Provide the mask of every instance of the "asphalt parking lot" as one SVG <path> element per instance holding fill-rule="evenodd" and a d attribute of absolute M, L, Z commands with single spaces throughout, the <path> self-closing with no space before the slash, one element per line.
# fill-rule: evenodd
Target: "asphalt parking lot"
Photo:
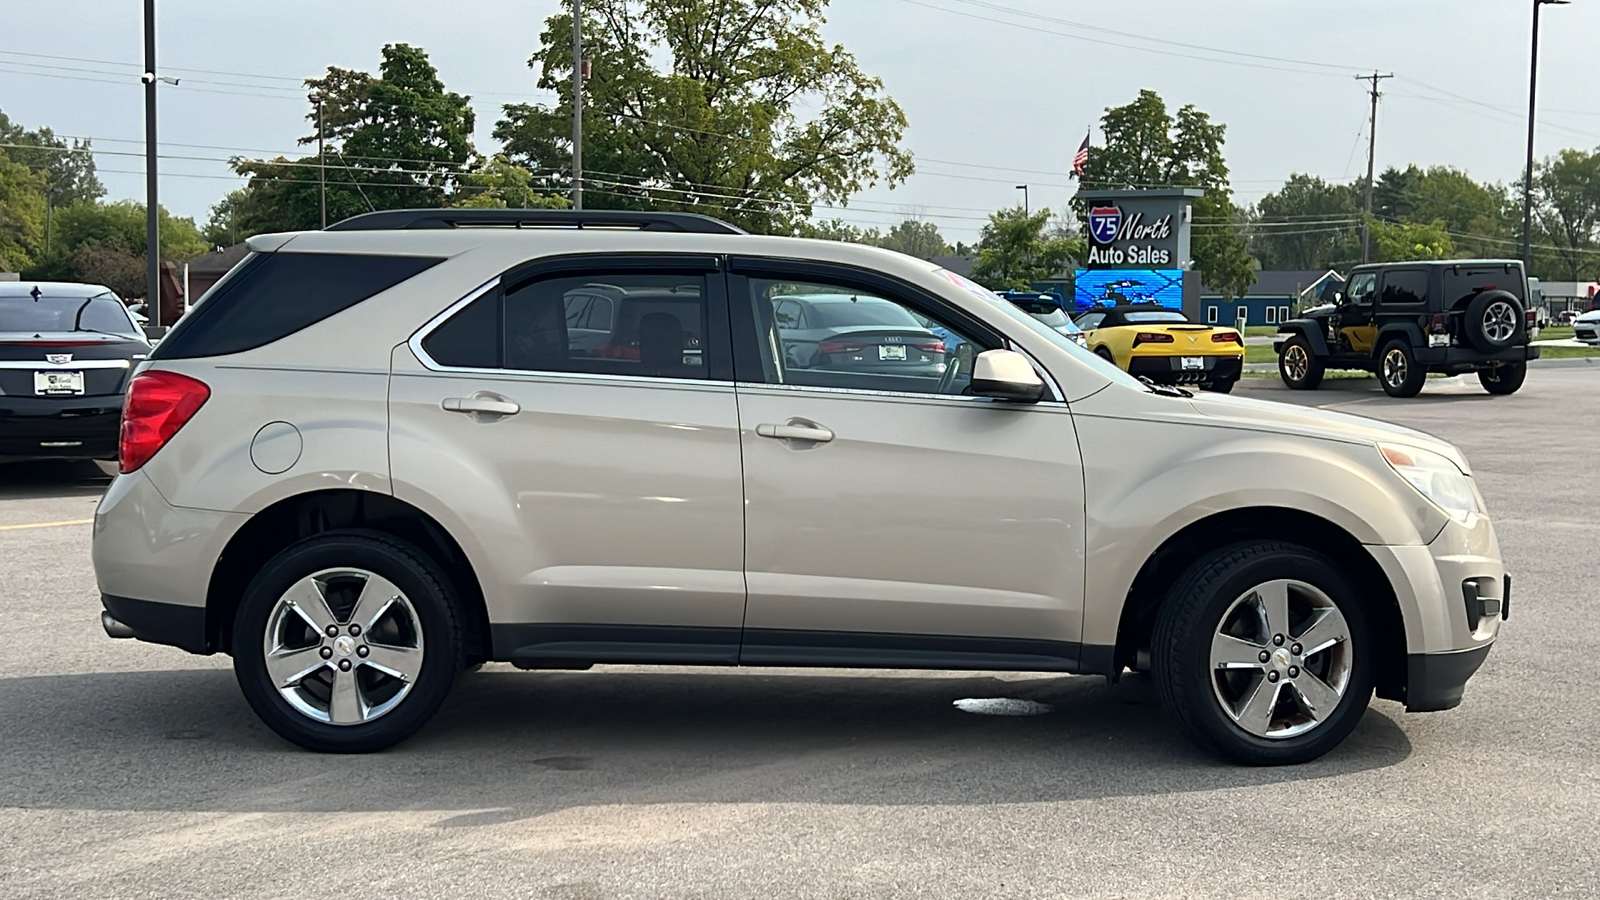
<path fill-rule="evenodd" d="M 286 745 L 258 722 L 240 697 L 226 660 L 104 637 L 88 554 L 92 509 L 105 481 L 92 466 L 18 465 L 0 468 L 0 897 L 482 897 L 486 898 L 741 897 L 1592 897 L 1600 892 L 1600 645 L 1596 499 L 1583 486 L 1600 442 L 1600 367 L 1534 368 L 1521 394 L 1495 399 L 1462 379 L 1432 381 L 1417 400 L 1389 400 L 1372 380 L 1329 380 L 1320 392 L 1290 395 L 1275 379 L 1245 379 L 1238 394 L 1312 404 L 1403 423 L 1456 441 L 1472 461 L 1517 582 L 1510 622 L 1459 710 L 1416 716 L 1378 700 L 1344 746 L 1312 765 L 1270 770 L 1233 768 L 1198 753 L 1163 716 L 1146 679 L 935 673 L 612 668 L 570 673 L 522 673 L 496 665 L 464 677 L 441 713 L 418 737 L 389 752 L 365 757 L 316 756 Z M 951 706 L 959 698 L 1037 700 L 1051 711 L 1024 717 L 970 715 Z"/>

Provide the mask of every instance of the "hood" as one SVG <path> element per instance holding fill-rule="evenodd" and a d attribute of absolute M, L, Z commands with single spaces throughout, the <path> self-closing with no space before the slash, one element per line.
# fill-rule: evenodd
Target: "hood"
<path fill-rule="evenodd" d="M 1303 435 L 1309 437 L 1345 441 L 1396 443 L 1440 453 L 1453 461 L 1465 472 L 1470 473 L 1467 462 L 1459 450 L 1448 442 L 1420 431 L 1360 416 L 1285 403 L 1198 391 L 1190 402 L 1198 413 L 1212 419 L 1221 420 L 1240 427 Z"/>
<path fill-rule="evenodd" d="M 1600 322 L 1600 310 L 1592 310 L 1576 317 L 1575 321 L 1587 323 Z"/>

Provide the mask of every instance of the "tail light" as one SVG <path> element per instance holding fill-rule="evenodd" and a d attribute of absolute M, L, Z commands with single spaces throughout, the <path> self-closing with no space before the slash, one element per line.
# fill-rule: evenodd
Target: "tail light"
<path fill-rule="evenodd" d="M 1132 343 L 1132 347 L 1137 347 L 1143 344 L 1152 343 L 1173 343 L 1175 340 L 1171 334 L 1163 333 L 1150 333 L 1142 332 L 1136 334 Z"/>
<path fill-rule="evenodd" d="M 1242 340 L 1239 334 L 1233 330 L 1213 333 L 1211 340 L 1215 343 L 1231 343 L 1243 346 Z"/>
<path fill-rule="evenodd" d="M 601 350 L 600 356 L 605 359 L 638 361 L 640 357 L 637 341 L 630 344 L 607 344 Z"/>
<path fill-rule="evenodd" d="M 827 355 L 860 352 L 866 348 L 864 343 L 853 341 L 823 341 L 818 344 L 817 353 Z"/>
<path fill-rule="evenodd" d="M 146 371 L 134 377 L 129 386 L 122 416 L 120 446 L 120 471 L 125 474 L 138 470 L 186 424 L 209 398 L 210 388 L 201 381 L 178 373 L 163 371 Z"/>
<path fill-rule="evenodd" d="M 1446 316 L 1439 314 L 1432 317 L 1429 326 L 1429 333 L 1434 334 L 1447 334 Z"/>
<path fill-rule="evenodd" d="M 941 354 L 946 352 L 945 343 L 941 340 L 930 340 L 915 342 L 911 346 L 920 351 L 927 353 L 936 353 Z"/>

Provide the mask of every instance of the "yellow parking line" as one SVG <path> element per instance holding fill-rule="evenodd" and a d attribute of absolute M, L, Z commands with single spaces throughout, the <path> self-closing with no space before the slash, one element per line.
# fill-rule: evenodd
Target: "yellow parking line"
<path fill-rule="evenodd" d="M 5 525 L 0 525 L 0 531 L 81 525 L 92 524 L 94 519 L 84 519 Z"/>

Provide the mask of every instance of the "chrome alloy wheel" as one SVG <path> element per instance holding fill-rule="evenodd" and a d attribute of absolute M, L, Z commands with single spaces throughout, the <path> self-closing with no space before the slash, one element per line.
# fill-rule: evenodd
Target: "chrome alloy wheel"
<path fill-rule="evenodd" d="M 1409 373 L 1409 364 L 1405 352 L 1397 347 L 1385 354 L 1382 364 L 1382 376 L 1385 382 L 1392 387 L 1399 388 L 1407 380 Z"/>
<path fill-rule="evenodd" d="M 1517 325 L 1516 311 L 1510 303 L 1501 300 L 1489 304 L 1483 315 L 1482 325 L 1485 336 L 1492 342 L 1498 344 L 1508 342 L 1515 333 Z"/>
<path fill-rule="evenodd" d="M 1284 370 L 1291 380 L 1299 382 L 1306 379 L 1310 366 L 1310 360 L 1306 350 L 1301 344 L 1295 343 L 1285 348 L 1281 357 Z"/>
<path fill-rule="evenodd" d="M 1290 738 L 1311 731 L 1331 716 L 1350 685 L 1353 667 L 1353 653 L 1346 619 L 1326 592 L 1298 580 L 1275 580 L 1255 586 L 1236 599 L 1228 609 L 1212 639 L 1210 654 L 1214 694 L 1228 716 L 1249 734 L 1270 739 Z"/>
<path fill-rule="evenodd" d="M 422 629 L 416 609 L 402 591 L 386 579 L 368 570 L 340 568 L 319 571 L 294 583 L 275 603 L 268 618 L 263 647 L 268 677 L 283 699 L 299 712 L 315 721 L 336 725 L 355 725 L 373 721 L 394 709 L 411 690 L 420 674 L 424 656 Z"/>

